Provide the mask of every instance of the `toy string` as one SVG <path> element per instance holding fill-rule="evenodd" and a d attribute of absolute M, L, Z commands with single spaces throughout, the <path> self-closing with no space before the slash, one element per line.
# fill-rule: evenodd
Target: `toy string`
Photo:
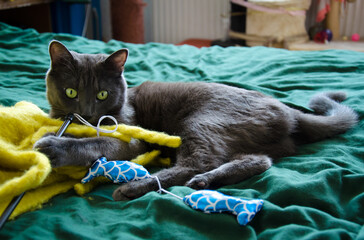
<path fill-rule="evenodd" d="M 78 114 L 76 113 L 74 113 L 74 116 L 82 123 L 87 126 L 94 128 L 97 132 L 97 135 L 99 138 L 99 134 L 100 132 L 105 133 L 113 133 L 117 131 L 118 127 L 118 123 L 116 119 L 113 116 L 109 115 L 105 115 L 101 117 L 100 118 L 96 126 L 94 126 L 87 121 Z M 115 128 L 112 130 L 108 130 L 100 128 L 101 122 L 106 118 L 108 118 L 112 120 L 115 124 Z"/>
<path fill-rule="evenodd" d="M 97 125 L 95 126 L 94 126 L 87 121 L 78 114 L 74 112 L 74 116 L 82 123 L 87 126 L 94 128 L 97 132 L 97 136 L 99 137 L 99 133 L 101 132 L 106 133 L 112 133 L 116 131 L 117 131 L 118 125 L 117 127 L 118 123 L 117 121 L 113 116 L 107 115 L 105 115 L 101 117 L 100 118 Z M 116 127 L 112 130 L 108 130 L 100 128 L 100 126 L 101 122 L 106 118 L 108 118 L 115 122 Z M 162 188 L 159 178 L 156 176 L 152 176 L 152 178 L 156 179 L 159 189 L 157 192 L 161 194 L 162 192 L 170 195 L 181 200 L 183 200 L 183 198 L 176 195 Z"/>
<path fill-rule="evenodd" d="M 159 178 L 156 176 L 152 176 L 152 178 L 155 178 L 158 184 L 159 190 L 157 192 L 161 194 L 163 192 L 172 196 L 181 200 L 183 200 L 183 198 L 176 195 L 171 192 L 168 191 L 162 188 Z"/>

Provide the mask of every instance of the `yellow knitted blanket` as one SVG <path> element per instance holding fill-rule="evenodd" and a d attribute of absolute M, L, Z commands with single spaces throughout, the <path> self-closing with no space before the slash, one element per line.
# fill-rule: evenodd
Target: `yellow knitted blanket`
<path fill-rule="evenodd" d="M 35 105 L 31 103 L 22 101 L 11 107 L 0 107 L 0 213 L 1 215 L 11 200 L 25 191 L 26 193 L 10 217 L 12 219 L 22 213 L 39 208 L 52 197 L 56 195 L 67 191 L 74 188 L 77 193 L 81 195 L 90 191 L 95 184 L 101 181 L 95 181 L 84 185 L 80 184 L 80 179 L 82 179 L 86 173 L 87 169 L 83 167 L 65 167 L 52 169 L 48 159 L 45 155 L 33 149 L 34 143 L 42 137 L 46 132 L 56 132 L 64 121 L 49 118 L 48 115 Z M 140 139 L 148 142 L 170 147 L 175 148 L 181 144 L 181 138 L 174 136 L 170 136 L 166 134 L 153 131 L 149 131 L 138 127 L 119 124 L 116 132 L 109 134 L 100 134 L 118 138 L 124 141 L 130 142 L 131 138 Z M 96 136 L 96 130 L 87 126 L 71 123 L 66 132 L 79 137 L 92 137 Z M 159 151 L 155 150 L 154 151 L 141 155 L 131 161 L 143 165 L 157 161 L 161 164 L 169 164 L 168 159 L 158 159 Z M 106 129 L 114 129 L 116 126 L 105 126 Z"/>

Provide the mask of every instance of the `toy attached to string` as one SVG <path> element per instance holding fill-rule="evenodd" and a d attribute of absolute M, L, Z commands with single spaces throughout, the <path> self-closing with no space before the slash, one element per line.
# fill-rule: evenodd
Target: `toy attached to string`
<path fill-rule="evenodd" d="M 264 201 L 260 199 L 255 199 L 251 200 L 238 198 L 226 195 L 216 191 L 206 190 L 200 190 L 188 195 L 183 198 L 176 195 L 162 188 L 159 179 L 155 176 L 150 175 L 148 171 L 142 166 L 132 162 L 126 161 L 108 161 L 104 156 L 94 162 L 86 175 L 81 181 L 82 183 L 86 183 L 98 176 L 104 176 L 106 177 L 115 183 L 123 183 L 140 180 L 148 178 L 155 178 L 159 187 L 159 193 L 163 192 L 171 195 L 181 200 L 193 209 L 200 210 L 206 213 L 214 213 L 229 212 L 237 216 L 237 220 L 240 225 L 247 225 L 261 209 Z"/>
<path fill-rule="evenodd" d="M 263 200 L 259 199 L 248 200 L 225 195 L 217 191 L 205 190 L 200 190 L 188 195 L 183 198 L 176 195 L 162 188 L 161 184 L 158 177 L 150 175 L 148 171 L 141 165 L 127 161 L 108 161 L 104 156 L 94 162 L 86 175 L 81 181 L 82 183 L 86 183 L 99 176 L 104 176 L 115 183 L 123 183 L 140 180 L 148 178 L 153 178 L 157 181 L 159 188 L 158 192 L 161 193 L 163 192 L 171 195 L 182 201 L 193 209 L 200 210 L 206 213 L 215 213 L 228 212 L 237 215 L 237 220 L 240 225 L 247 225 L 261 209 L 263 204 Z M 97 126 L 93 126 L 77 114 L 74 115 L 84 124 L 97 130 L 97 134 L 99 137 L 99 132 L 105 132 L 110 133 L 116 131 L 117 127 L 113 130 L 105 130 L 100 128 L 101 121 L 105 118 L 109 118 L 114 121 L 117 126 L 117 122 L 115 118 L 111 116 L 104 116 L 100 118 Z"/>

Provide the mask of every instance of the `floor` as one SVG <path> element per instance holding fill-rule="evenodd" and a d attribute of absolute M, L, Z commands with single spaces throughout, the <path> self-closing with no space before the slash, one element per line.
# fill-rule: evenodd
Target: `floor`
<path fill-rule="evenodd" d="M 289 51 L 290 50 L 305 50 L 309 51 L 314 50 L 318 50 L 337 49 L 350 50 L 355 51 L 364 52 L 364 42 L 362 41 L 357 42 L 349 41 L 333 41 L 326 44 L 318 43 L 312 42 L 314 41 L 310 41 L 306 43 L 293 43 L 288 46 Z"/>
<path fill-rule="evenodd" d="M 333 41 L 326 44 L 313 42 L 314 41 L 308 41 L 310 42 L 302 43 L 293 43 L 288 45 L 287 49 L 292 50 L 298 50 L 311 51 L 320 50 L 337 49 L 350 50 L 355 51 L 364 52 L 364 41 L 355 42 L 351 41 Z M 187 39 L 175 45 L 183 45 L 185 44 L 194 46 L 199 48 L 203 47 L 207 47 L 211 46 L 211 40 L 205 39 Z"/>

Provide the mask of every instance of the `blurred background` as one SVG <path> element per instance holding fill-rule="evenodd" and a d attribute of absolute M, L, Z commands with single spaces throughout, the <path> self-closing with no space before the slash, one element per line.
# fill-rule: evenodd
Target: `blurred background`
<path fill-rule="evenodd" d="M 243 46 L 254 46 L 259 45 L 289 48 L 289 44 L 300 43 L 306 43 L 310 40 L 316 43 L 341 42 L 355 42 L 364 38 L 364 1 L 360 0 L 236 0 L 0 0 L 0 21 L 23 28 L 34 28 L 40 32 L 68 33 L 105 41 L 113 39 L 134 43 L 140 43 L 157 42 L 175 44 L 190 44 L 198 47 L 215 45 L 226 46 L 236 45 Z"/>

